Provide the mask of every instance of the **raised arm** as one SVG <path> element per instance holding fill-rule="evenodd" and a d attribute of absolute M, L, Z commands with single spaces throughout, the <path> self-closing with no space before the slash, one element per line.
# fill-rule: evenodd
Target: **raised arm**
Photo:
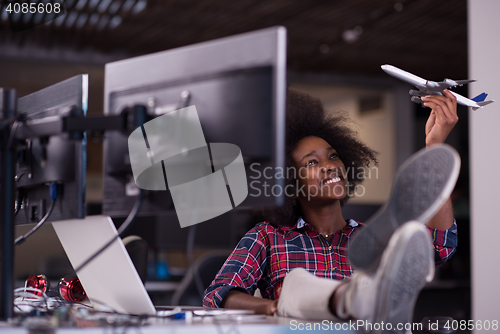
<path fill-rule="evenodd" d="M 421 98 L 424 103 L 424 106 L 432 109 L 431 113 L 427 121 L 425 129 L 426 135 L 426 146 L 428 147 L 436 144 L 440 144 L 444 143 L 450 132 L 458 121 L 457 110 L 457 103 L 456 98 L 452 93 L 447 90 L 443 90 L 443 95 L 432 95 Z M 453 226 L 454 219 L 452 206 L 450 198 L 448 199 L 443 206 L 427 224 L 430 227 L 443 230 L 447 230 Z"/>

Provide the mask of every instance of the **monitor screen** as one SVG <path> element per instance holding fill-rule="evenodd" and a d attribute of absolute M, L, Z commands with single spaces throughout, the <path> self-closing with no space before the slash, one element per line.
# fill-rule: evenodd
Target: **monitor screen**
<path fill-rule="evenodd" d="M 105 68 L 105 115 L 117 115 L 127 106 L 140 105 L 146 106 L 150 115 L 156 118 L 171 114 L 176 110 L 195 107 L 205 141 L 212 147 L 212 143 L 228 143 L 239 147 L 244 164 L 248 189 L 248 194 L 237 208 L 270 207 L 284 203 L 284 193 L 270 191 L 278 185 L 283 189 L 284 179 L 268 176 L 269 172 L 285 167 L 286 42 L 286 30 L 282 26 L 261 30 L 107 64 Z M 138 190 L 133 176 L 128 148 L 128 134 L 114 132 L 106 135 L 104 146 L 104 182 L 103 213 L 115 217 L 126 216 L 131 210 Z M 139 216 L 154 216 L 171 213 L 174 208 L 174 202 L 171 189 L 147 191 Z M 149 131 L 145 125 L 145 132 Z"/>
<path fill-rule="evenodd" d="M 15 224 L 38 223 L 46 213 L 50 206 L 52 201 L 49 188 L 50 184 L 57 185 L 57 200 L 48 221 L 85 217 L 85 188 L 86 166 L 86 139 L 71 140 L 64 134 L 47 137 L 33 135 L 29 138 L 17 144 L 16 181 L 16 213 Z M 85 116 L 88 103 L 88 74 L 73 77 L 18 99 L 17 115 L 23 119 L 23 126 L 17 131 L 31 133 L 30 125 L 39 124 L 57 117 L 63 116 L 74 107 L 78 108 Z"/>

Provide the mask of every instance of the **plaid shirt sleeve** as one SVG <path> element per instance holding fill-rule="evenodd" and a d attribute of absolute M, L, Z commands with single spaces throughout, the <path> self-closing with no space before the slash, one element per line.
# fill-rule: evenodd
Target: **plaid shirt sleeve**
<path fill-rule="evenodd" d="M 203 301 L 203 306 L 213 308 L 219 308 L 221 303 L 228 291 L 235 288 L 248 293 L 252 294 L 255 289 L 256 282 L 261 278 L 266 267 L 268 238 L 265 229 L 261 224 L 258 224 L 243 237 L 225 262 L 213 281 L 210 286 L 206 289 Z"/>
<path fill-rule="evenodd" d="M 435 261 L 437 267 L 442 264 L 450 258 L 456 250 L 457 244 L 457 225 L 455 220 L 453 226 L 449 229 L 445 230 L 441 230 L 433 228 L 427 226 L 433 240 L 435 251 Z"/>

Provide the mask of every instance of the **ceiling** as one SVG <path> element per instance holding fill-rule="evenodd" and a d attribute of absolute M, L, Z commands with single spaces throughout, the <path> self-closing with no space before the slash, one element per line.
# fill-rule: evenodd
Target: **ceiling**
<path fill-rule="evenodd" d="M 284 25 L 288 30 L 288 67 L 296 72 L 381 76 L 385 75 L 380 69 L 380 65 L 389 63 L 431 80 L 440 80 L 444 78 L 467 79 L 467 0 L 213 0 L 66 0 L 67 13 L 51 21 L 48 15 L 12 16 L 8 17 L 5 11 L 8 1 L 4 1 L 0 23 L 0 48 L 16 50 L 9 56 L 34 57 L 39 53 L 52 54 L 55 61 L 60 53 L 48 51 L 70 50 L 69 55 L 76 61 L 84 61 L 92 54 L 101 55 L 104 61 L 150 53 L 277 25 Z M 36 24 L 43 21 L 49 21 L 43 24 Z"/>

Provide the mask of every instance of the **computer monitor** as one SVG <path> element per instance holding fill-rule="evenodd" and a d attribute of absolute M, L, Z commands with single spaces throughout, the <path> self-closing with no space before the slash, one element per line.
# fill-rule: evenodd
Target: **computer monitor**
<path fill-rule="evenodd" d="M 56 202 L 48 221 L 85 217 L 86 142 L 85 137 L 79 140 L 69 139 L 67 135 L 63 134 L 47 137 L 39 137 L 35 135 L 17 144 L 16 183 L 16 209 L 15 224 L 38 223 L 46 213 L 52 202 L 48 184 L 57 184 L 58 192 Z M 16 131 L 30 133 L 30 125 L 40 124 L 48 120 L 63 116 L 75 107 L 85 115 L 87 110 L 88 102 L 88 75 L 84 74 L 73 77 L 18 99 L 17 115 L 23 120 L 22 126 Z"/>
<path fill-rule="evenodd" d="M 206 143 L 230 143 L 238 146 L 242 152 L 248 184 L 248 195 L 239 208 L 270 207 L 283 204 L 284 200 L 283 186 L 284 178 L 268 177 L 285 166 L 285 115 L 286 93 L 286 29 L 280 26 L 261 30 L 106 64 L 105 71 L 105 115 L 118 115 L 126 106 L 145 105 L 151 115 L 159 116 L 189 106 L 195 106 L 198 114 Z M 106 135 L 104 143 L 104 173 L 103 214 L 115 217 L 126 216 L 132 208 L 137 190 L 132 175 L 126 133 L 114 132 Z M 139 215 L 156 216 L 171 212 L 174 208 L 168 191 L 148 191 Z"/>

